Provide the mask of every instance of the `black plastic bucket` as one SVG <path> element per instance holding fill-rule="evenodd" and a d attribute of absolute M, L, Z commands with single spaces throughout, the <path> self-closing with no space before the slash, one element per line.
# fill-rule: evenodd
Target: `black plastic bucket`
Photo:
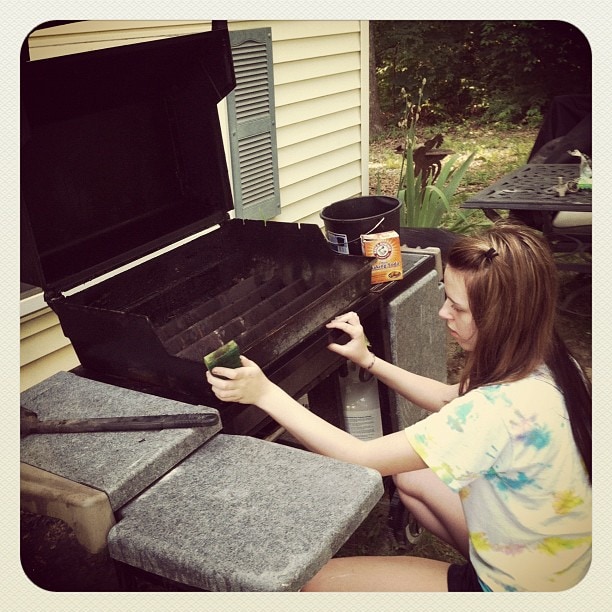
<path fill-rule="evenodd" d="M 356 255 L 362 254 L 360 237 L 365 234 L 396 230 L 399 234 L 400 224 L 400 201 L 396 198 L 384 196 L 363 196 L 336 202 L 324 208 L 320 214 L 325 226 L 327 241 L 331 249 L 338 253 Z"/>

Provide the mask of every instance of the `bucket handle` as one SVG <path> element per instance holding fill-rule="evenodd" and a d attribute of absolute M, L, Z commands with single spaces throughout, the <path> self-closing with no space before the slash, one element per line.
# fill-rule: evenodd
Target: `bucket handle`
<path fill-rule="evenodd" d="M 361 238 L 361 236 L 366 235 L 371 233 L 375 230 L 385 221 L 385 217 L 382 217 L 376 225 L 372 228 L 363 234 L 362 233 L 359 237 L 352 240 L 347 240 L 347 244 L 359 241 Z M 327 241 L 331 243 L 329 240 Z"/>

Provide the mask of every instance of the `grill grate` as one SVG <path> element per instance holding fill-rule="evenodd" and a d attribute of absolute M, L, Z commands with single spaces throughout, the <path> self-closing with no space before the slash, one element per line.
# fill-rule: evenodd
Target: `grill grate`
<path fill-rule="evenodd" d="M 268 280 L 255 273 L 212 297 L 207 296 L 200 302 L 195 302 L 184 312 L 158 328 L 158 336 L 169 353 L 178 357 L 196 361 L 231 340 L 235 340 L 243 350 L 280 326 L 293 314 L 302 310 L 329 291 L 331 287 L 329 282 L 309 282 L 303 278 L 286 282 L 277 275 Z"/>

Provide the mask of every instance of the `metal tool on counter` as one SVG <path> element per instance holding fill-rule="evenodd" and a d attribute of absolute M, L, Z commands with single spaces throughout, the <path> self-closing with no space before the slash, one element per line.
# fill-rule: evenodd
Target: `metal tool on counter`
<path fill-rule="evenodd" d="M 178 428 L 184 428 L 205 427 L 215 425 L 219 422 L 219 415 L 212 413 L 199 413 L 137 416 L 124 416 L 57 420 L 40 420 L 35 412 L 21 407 L 20 428 L 21 438 L 31 434 L 54 433 L 114 432 L 127 431 L 156 430 Z"/>

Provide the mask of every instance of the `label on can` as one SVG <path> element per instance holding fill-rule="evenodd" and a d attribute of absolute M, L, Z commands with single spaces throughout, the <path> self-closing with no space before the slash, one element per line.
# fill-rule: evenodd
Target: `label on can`
<path fill-rule="evenodd" d="M 328 241 L 332 249 L 338 253 L 348 255 L 349 253 L 348 236 L 345 234 L 339 234 L 331 231 L 327 231 Z"/>
<path fill-rule="evenodd" d="M 375 284 L 403 279 L 403 270 L 399 234 L 394 231 L 390 231 L 373 234 L 361 235 L 362 251 L 365 256 L 376 258 L 372 265 L 372 274 L 371 283 Z"/>

